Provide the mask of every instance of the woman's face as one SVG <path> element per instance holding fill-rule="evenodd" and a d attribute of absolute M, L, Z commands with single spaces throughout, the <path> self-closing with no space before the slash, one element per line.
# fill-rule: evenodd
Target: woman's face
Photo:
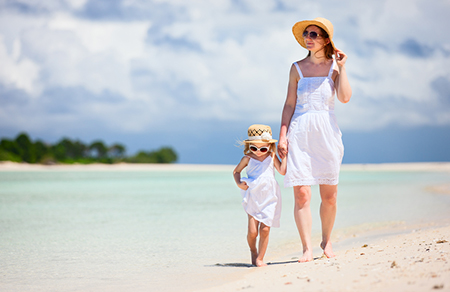
<path fill-rule="evenodd" d="M 326 44 L 326 39 L 323 37 L 321 29 L 317 26 L 311 25 L 306 28 L 303 34 L 303 36 L 306 46 L 306 48 L 310 51 L 314 52 L 319 50 L 323 48 Z M 318 35 L 316 39 L 311 38 L 314 37 L 314 33 Z M 313 32 L 312 36 L 311 32 Z"/>

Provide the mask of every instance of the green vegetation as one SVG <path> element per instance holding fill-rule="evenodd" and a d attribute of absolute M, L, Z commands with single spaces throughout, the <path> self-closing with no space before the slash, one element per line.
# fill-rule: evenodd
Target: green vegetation
<path fill-rule="evenodd" d="M 68 138 L 64 138 L 57 143 L 53 145 L 45 143 L 39 140 L 33 142 L 26 133 L 20 133 L 14 140 L 2 139 L 0 142 L 0 161 L 7 161 L 48 164 L 61 163 L 80 163 L 85 164 L 97 162 L 104 163 L 116 163 L 120 162 L 141 163 L 172 163 L 177 161 L 177 153 L 167 146 L 155 151 L 140 151 L 137 155 L 129 157 L 125 156 L 126 150 L 125 146 L 118 144 L 114 144 L 109 147 L 99 140 L 95 141 L 89 145 L 87 145 L 80 141 L 73 141 Z"/>
<path fill-rule="evenodd" d="M 177 159 L 177 155 L 172 149 L 167 147 L 164 147 L 159 149 L 159 151 L 146 152 L 142 151 L 133 157 L 132 157 L 125 159 L 127 162 L 136 163 L 164 163 L 168 161 L 170 162 L 178 160 Z"/>

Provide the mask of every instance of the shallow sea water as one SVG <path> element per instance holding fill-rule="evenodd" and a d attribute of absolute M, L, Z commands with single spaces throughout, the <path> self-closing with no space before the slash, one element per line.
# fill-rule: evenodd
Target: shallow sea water
<path fill-rule="evenodd" d="M 0 291 L 155 291 L 190 290 L 209 285 L 217 280 L 240 273 L 239 269 L 224 269 L 215 265 L 232 263 L 249 264 L 249 255 L 246 240 L 247 217 L 240 203 L 240 193 L 233 180 L 230 167 L 229 171 L 219 170 L 201 171 L 64 171 L 0 172 Z M 450 173 L 438 172 L 419 172 L 341 171 L 338 199 L 338 214 L 334 230 L 382 222 L 403 221 L 411 224 L 437 221 L 449 218 L 450 195 L 430 192 L 429 186 L 450 184 Z M 300 242 L 292 215 L 293 201 L 292 188 L 282 189 L 283 205 L 281 228 L 272 229 L 267 259 L 274 259 L 284 251 L 280 249 L 286 242 L 298 242 L 300 252 Z M 313 187 L 312 211 L 313 215 L 313 231 L 316 235 L 320 231 L 318 187 Z M 283 177 L 276 175 L 281 185 Z"/>

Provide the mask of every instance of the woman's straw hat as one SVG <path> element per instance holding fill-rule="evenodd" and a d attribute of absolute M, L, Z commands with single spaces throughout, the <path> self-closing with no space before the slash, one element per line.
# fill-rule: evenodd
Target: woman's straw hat
<path fill-rule="evenodd" d="M 274 139 L 272 139 L 272 134 L 271 127 L 266 125 L 256 124 L 255 125 L 251 125 L 248 129 L 248 139 L 243 141 L 245 142 L 243 143 L 274 143 L 278 141 Z"/>
<path fill-rule="evenodd" d="M 314 25 L 319 27 L 326 31 L 329 37 L 333 49 L 337 49 L 336 48 L 332 40 L 333 36 L 334 30 L 332 23 L 328 20 L 324 18 L 320 17 L 318 17 L 312 20 L 306 20 L 298 22 L 293 26 L 292 30 L 294 35 L 296 39 L 300 44 L 302 46 L 306 49 L 306 45 L 303 37 L 303 33 L 306 28 L 311 25 Z"/>

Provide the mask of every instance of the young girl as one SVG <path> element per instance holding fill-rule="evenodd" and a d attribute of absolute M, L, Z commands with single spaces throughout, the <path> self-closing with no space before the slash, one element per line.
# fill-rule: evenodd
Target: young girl
<path fill-rule="evenodd" d="M 280 223 L 281 209 L 281 196 L 279 186 L 275 179 L 274 166 L 280 174 L 284 175 L 286 171 L 286 156 L 281 163 L 276 154 L 276 148 L 275 143 L 277 140 L 272 139 L 272 132 L 270 127 L 265 125 L 253 125 L 248 128 L 248 139 L 244 141 L 245 146 L 244 153 L 245 155 L 235 169 L 233 173 L 236 184 L 241 190 L 243 198 L 242 204 L 248 216 L 248 230 L 247 239 L 251 253 L 252 264 L 259 267 L 267 265 L 262 261 L 268 245 L 270 227 L 279 227 Z M 248 177 L 241 178 L 240 172 L 247 166 L 246 172 Z M 258 232 L 260 236 L 259 241 L 259 248 L 257 248 L 256 243 Z"/>

